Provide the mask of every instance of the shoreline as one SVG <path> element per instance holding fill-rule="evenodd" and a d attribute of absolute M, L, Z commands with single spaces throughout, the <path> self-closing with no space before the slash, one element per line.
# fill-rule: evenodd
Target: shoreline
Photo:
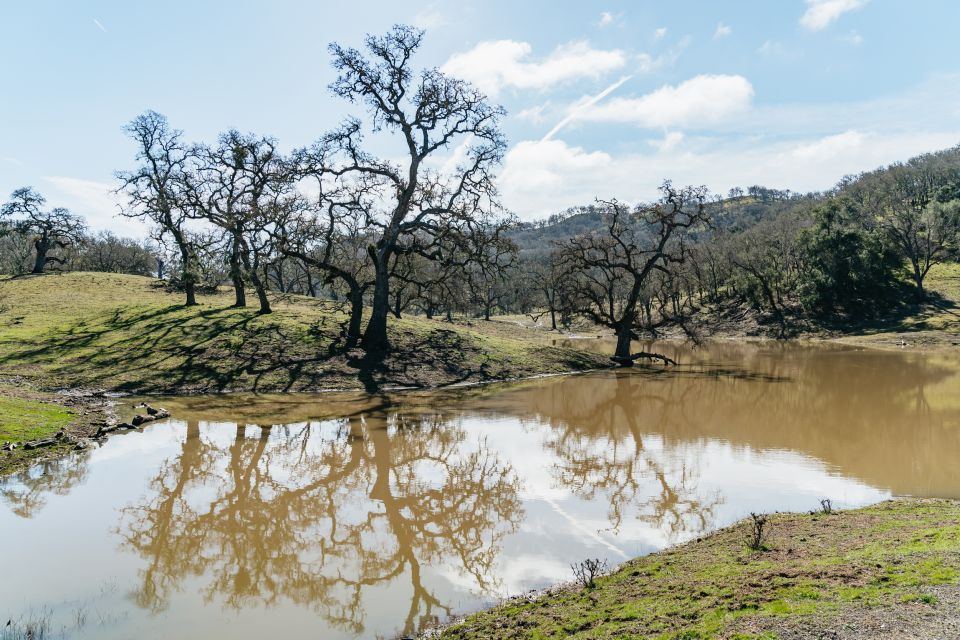
<path fill-rule="evenodd" d="M 81 449 L 74 449 L 80 442 L 92 439 L 100 426 L 112 426 L 119 420 L 114 408 L 120 400 L 127 398 L 181 396 L 226 396 L 238 394 L 279 394 L 299 396 L 344 393 L 409 393 L 464 389 L 591 373 L 618 369 L 613 364 L 609 366 L 580 368 L 477 380 L 446 382 L 441 381 L 423 384 L 385 384 L 371 391 L 355 384 L 290 390 L 237 388 L 217 389 L 192 387 L 160 389 L 155 392 L 145 392 L 139 389 L 131 390 L 75 387 L 50 390 L 36 389 L 31 378 L 8 379 L 7 384 L 0 386 L 0 399 L 10 397 L 9 390 L 27 389 L 38 399 L 50 404 L 76 408 L 78 415 L 65 428 L 69 437 L 60 445 L 29 451 L 0 451 L 0 477 L 12 475 L 40 462 L 66 456 L 87 447 L 87 441 Z M 847 335 L 838 337 L 804 336 L 785 338 L 727 335 L 710 336 L 704 341 L 729 344 L 788 344 L 815 345 L 902 352 L 906 350 L 924 354 L 953 353 L 960 340 L 948 334 L 931 338 L 924 332 L 919 336 L 926 339 L 904 345 L 892 341 L 901 336 L 892 333 Z M 604 363 L 609 357 L 597 350 L 565 349 Z M 672 337 L 665 337 L 652 343 L 683 345 L 686 341 Z M 608 340 L 608 336 L 578 336 L 575 340 L 583 342 Z M 544 331 L 542 344 L 557 339 L 574 339 L 568 336 L 552 338 L 552 332 Z"/>
<path fill-rule="evenodd" d="M 655 637 L 660 638 L 829 638 L 920 637 L 960 628 L 960 500 L 896 497 L 855 509 L 771 514 L 764 543 L 758 550 L 749 548 L 750 517 L 649 554 L 631 558 L 596 579 L 596 587 L 587 588 L 572 580 L 531 592 L 510 596 L 488 607 L 456 617 L 440 625 L 423 630 L 417 637 L 422 639 Z"/>

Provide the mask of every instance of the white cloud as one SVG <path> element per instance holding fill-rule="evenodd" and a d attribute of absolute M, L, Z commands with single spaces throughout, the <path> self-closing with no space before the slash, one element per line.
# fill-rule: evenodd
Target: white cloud
<path fill-rule="evenodd" d="M 709 132 L 685 132 L 673 125 L 626 134 L 615 126 L 600 128 L 577 145 L 556 139 L 522 142 L 507 152 L 501 184 L 504 204 L 525 219 L 535 219 L 592 201 L 596 197 L 614 197 L 633 202 L 655 198 L 657 185 L 667 177 L 681 184 L 707 184 L 715 193 L 725 193 L 731 186 L 757 184 L 803 192 L 829 189 L 844 175 L 872 169 L 926 152 L 960 145 L 960 74 L 937 74 L 896 94 L 855 102 L 753 105 L 742 116 L 728 118 L 710 127 Z"/>
<path fill-rule="evenodd" d="M 810 30 L 822 30 L 835 21 L 844 13 L 861 8 L 866 4 L 868 0 L 806 0 L 807 9 L 800 19 L 800 24 Z"/>
<path fill-rule="evenodd" d="M 667 27 L 660 27 L 655 30 L 654 35 L 654 40 L 659 40 L 665 37 L 667 33 Z"/>
<path fill-rule="evenodd" d="M 417 13 L 413 20 L 414 26 L 421 29 L 428 30 L 444 26 L 447 22 L 446 18 L 439 10 L 434 7 L 430 7 Z"/>
<path fill-rule="evenodd" d="M 603 174 L 611 165 L 612 159 L 609 154 L 599 151 L 588 152 L 578 147 L 572 147 L 559 140 L 544 140 L 540 141 L 522 141 L 512 147 L 505 158 L 504 167 L 498 182 L 505 204 L 528 219 L 553 213 L 575 204 L 592 201 L 594 196 L 587 196 L 580 183 L 583 177 Z"/>
<path fill-rule="evenodd" d="M 590 121 L 631 123 L 643 127 L 698 127 L 716 123 L 749 109 L 754 93 L 752 85 L 745 77 L 737 75 L 698 75 L 676 86 L 666 85 L 646 95 L 636 98 L 617 98 L 583 110 L 578 119 Z"/>
<path fill-rule="evenodd" d="M 533 48 L 529 43 L 510 40 L 481 42 L 469 51 L 452 55 L 440 69 L 444 72 L 471 82 L 490 95 L 495 97 L 503 87 L 522 89 L 542 89 L 571 80 L 585 78 L 597 79 L 611 71 L 621 68 L 626 64 L 626 55 L 620 50 L 596 50 L 584 41 L 572 42 L 558 47 L 547 57 L 540 61 L 528 61 Z"/>
<path fill-rule="evenodd" d="M 580 118 L 581 115 L 597 104 L 630 79 L 632 76 L 625 76 L 606 88 L 597 95 L 584 97 L 569 109 L 567 115 L 544 136 L 543 140 L 547 140 L 551 138 L 566 126 L 572 122 Z"/>
<path fill-rule="evenodd" d="M 546 121 L 546 112 L 550 105 L 549 101 L 543 104 L 536 105 L 523 109 L 515 114 L 516 119 L 524 120 L 539 125 Z"/>
<path fill-rule="evenodd" d="M 107 183 L 62 176 L 45 176 L 44 181 L 50 186 L 42 190 L 51 206 L 62 206 L 68 208 L 74 213 L 83 217 L 90 228 L 96 231 L 108 230 L 117 234 L 137 238 L 145 238 L 149 227 L 142 222 L 119 215 L 121 198 L 112 192 L 113 186 Z"/>
<path fill-rule="evenodd" d="M 733 31 L 732 27 L 726 25 L 721 21 L 717 26 L 712 39 L 720 39 L 731 35 Z"/>
<path fill-rule="evenodd" d="M 860 46 L 863 42 L 863 37 L 855 30 L 851 30 L 847 35 L 842 37 L 841 40 L 853 46 Z"/>
<path fill-rule="evenodd" d="M 781 42 L 773 40 L 767 40 L 756 50 L 761 56 L 772 58 L 781 58 L 791 60 L 797 59 L 802 55 L 799 51 L 790 49 L 784 46 Z"/>
<path fill-rule="evenodd" d="M 669 131 L 671 132 L 666 132 L 663 139 L 650 141 L 650 143 L 660 151 L 665 152 L 673 150 L 684 140 L 685 136 L 682 132 L 676 131 Z"/>
<path fill-rule="evenodd" d="M 103 25 L 98 19 L 94 18 L 93 21 L 94 23 L 102 32 L 107 33 L 107 30 Z"/>
<path fill-rule="evenodd" d="M 504 204 L 525 220 L 541 218 L 575 205 L 590 203 L 597 197 L 614 197 L 631 203 L 656 198 L 657 186 L 667 177 L 679 184 L 705 184 L 716 193 L 724 193 L 734 185 L 757 184 L 803 192 L 829 189 L 844 175 L 871 169 L 929 151 L 954 146 L 960 138 L 959 129 L 951 131 L 909 131 L 898 133 L 849 131 L 816 139 L 796 139 L 791 141 L 747 140 L 733 142 L 714 139 L 677 138 L 670 133 L 661 141 L 645 146 L 649 153 L 632 152 L 613 155 L 569 145 L 559 140 L 520 142 L 507 155 L 500 184 Z"/>
<path fill-rule="evenodd" d="M 18 166 L 23 166 L 23 162 L 17 158 L 11 156 L 7 156 L 2 159 L 6 162 Z"/>
<path fill-rule="evenodd" d="M 620 14 L 615 15 L 609 11 L 605 11 L 601 13 L 601 15 L 599 20 L 596 25 L 601 28 L 605 28 L 614 24 L 620 19 Z"/>
<path fill-rule="evenodd" d="M 807 160 L 829 160 L 839 155 L 860 149 L 864 145 L 865 135 L 855 130 L 850 130 L 845 132 L 825 137 L 814 142 L 797 146 L 792 152 L 795 157 Z"/>

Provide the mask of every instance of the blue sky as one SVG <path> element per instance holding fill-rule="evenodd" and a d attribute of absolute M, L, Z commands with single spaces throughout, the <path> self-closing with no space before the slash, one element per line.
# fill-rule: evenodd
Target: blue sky
<path fill-rule="evenodd" d="M 718 192 L 752 183 L 803 191 L 829 188 L 840 176 L 960 142 L 960 42 L 953 33 L 960 20 L 960 4 L 952 0 L 829 0 L 626 2 L 309 2 L 6 2 L 0 9 L 0 194 L 26 184 L 38 187 L 53 204 L 69 206 L 95 226 L 133 234 L 137 224 L 113 218 L 112 172 L 131 166 L 133 151 L 120 126 L 146 108 L 161 111 L 192 140 L 211 140 L 227 127 L 273 135 L 287 148 L 309 143 L 350 113 L 350 107 L 325 89 L 333 76 L 326 47 L 330 41 L 359 46 L 365 33 L 381 33 L 400 21 L 428 30 L 418 61 L 476 82 L 510 112 L 503 125 L 511 145 L 499 178 L 504 203 L 523 218 L 538 217 L 604 196 L 636 201 L 652 197 L 662 179 L 708 185 Z"/>

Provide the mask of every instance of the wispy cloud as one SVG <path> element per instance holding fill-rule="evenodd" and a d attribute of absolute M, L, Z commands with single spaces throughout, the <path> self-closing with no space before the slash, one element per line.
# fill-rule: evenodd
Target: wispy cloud
<path fill-rule="evenodd" d="M 713 39 L 717 40 L 729 36 L 733 33 L 733 28 L 720 21 L 717 26 L 713 36 Z"/>
<path fill-rule="evenodd" d="M 800 24 L 807 29 L 815 31 L 824 29 L 839 18 L 843 14 L 860 8 L 866 5 L 868 0 L 806 0 L 807 9 L 800 19 Z"/>
<path fill-rule="evenodd" d="M 113 186 L 109 183 L 64 176 L 43 176 L 45 186 L 42 190 L 52 206 L 61 206 L 69 208 L 73 212 L 84 217 L 91 228 L 95 230 L 108 230 L 131 237 L 144 237 L 148 230 L 147 225 L 139 221 L 118 215 L 120 211 L 120 197 L 112 191 Z"/>
<path fill-rule="evenodd" d="M 645 128 L 674 127 L 701 127 L 715 124 L 728 119 L 749 109 L 754 95 L 753 85 L 744 77 L 739 75 L 703 75 L 693 77 L 675 86 L 665 85 L 654 91 L 639 97 L 629 98 L 616 98 L 598 106 L 599 99 L 592 101 L 577 110 L 577 119 L 599 122 L 628 123 Z"/>
<path fill-rule="evenodd" d="M 97 18 L 93 18 L 93 22 L 102 32 L 106 33 L 108 32 L 106 28 L 103 25 Z"/>
<path fill-rule="evenodd" d="M 613 25 L 620 20 L 622 14 L 614 14 L 608 11 L 602 12 L 598 21 L 597 26 L 601 28 L 605 28 Z"/>
<path fill-rule="evenodd" d="M 4 162 L 18 166 L 23 166 L 23 162 L 17 158 L 11 156 L 3 157 Z"/>
<path fill-rule="evenodd" d="M 594 49 L 585 41 L 572 42 L 558 47 L 542 60 L 530 60 L 532 47 L 529 43 L 510 40 L 481 42 L 469 51 L 452 55 L 441 68 L 444 72 L 471 82 L 491 96 L 496 96 L 505 86 L 520 89 L 543 89 L 572 80 L 584 78 L 599 78 L 611 71 L 621 68 L 627 63 L 627 56 L 623 51 Z"/>
<path fill-rule="evenodd" d="M 660 40 L 666 36 L 667 32 L 667 27 L 660 27 L 655 30 L 654 35 L 654 40 Z"/>
<path fill-rule="evenodd" d="M 666 124 L 648 129 L 646 133 L 613 149 L 568 144 L 560 138 L 519 141 L 506 155 L 501 182 L 504 205 L 528 220 L 560 211 L 576 203 L 590 202 L 597 195 L 614 196 L 630 202 L 655 197 L 658 181 L 669 177 L 680 183 L 705 184 L 718 193 L 736 185 L 758 184 L 801 191 L 829 189 L 843 175 L 871 169 L 929 151 L 960 144 L 960 74 L 935 76 L 900 93 L 881 98 L 854 102 L 783 105 L 751 105 L 743 115 L 727 118 L 698 133 L 684 133 L 680 125 Z M 601 109 L 617 102 L 610 98 L 592 108 Z"/>
<path fill-rule="evenodd" d="M 420 29 L 428 30 L 438 28 L 447 24 L 448 22 L 445 15 L 438 9 L 434 6 L 430 6 L 416 14 L 413 20 L 413 24 Z"/>
<path fill-rule="evenodd" d="M 801 56 L 800 52 L 788 48 L 778 41 L 772 40 L 767 40 L 756 50 L 760 55 L 766 57 L 774 58 L 795 59 Z"/>
<path fill-rule="evenodd" d="M 863 42 L 863 37 L 856 30 L 852 30 L 847 34 L 839 39 L 844 42 L 853 46 L 860 46 Z"/>
<path fill-rule="evenodd" d="M 549 131 L 541 140 L 541 142 L 550 140 L 555 135 L 570 123 L 576 120 L 584 113 L 593 107 L 630 79 L 633 76 L 625 76 L 612 84 L 596 95 L 582 100 L 572 107 L 568 114 Z"/>

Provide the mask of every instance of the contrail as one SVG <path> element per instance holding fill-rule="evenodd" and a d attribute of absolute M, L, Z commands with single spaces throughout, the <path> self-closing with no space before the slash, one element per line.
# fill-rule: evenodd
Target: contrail
<path fill-rule="evenodd" d="M 94 18 L 93 21 L 98 28 L 105 33 L 107 33 L 107 30 L 103 25 L 98 19 Z"/>
<path fill-rule="evenodd" d="M 549 140 L 567 125 L 578 117 L 582 112 L 598 103 L 634 76 L 630 75 L 621 78 L 598 94 L 575 108 L 546 134 L 541 140 L 541 142 Z"/>

